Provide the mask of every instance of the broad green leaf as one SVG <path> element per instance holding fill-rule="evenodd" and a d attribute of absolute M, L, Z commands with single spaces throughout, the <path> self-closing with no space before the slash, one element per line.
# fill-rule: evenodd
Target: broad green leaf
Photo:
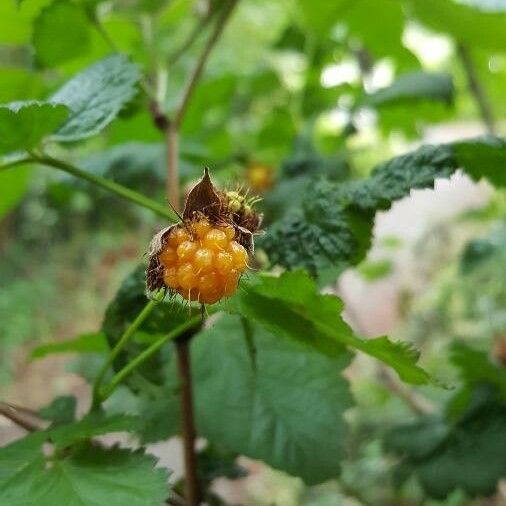
<path fill-rule="evenodd" d="M 467 386 L 474 386 L 486 382 L 497 387 L 499 394 L 504 402 L 506 402 L 506 369 L 490 361 L 486 353 L 475 350 L 459 342 L 455 342 L 452 347 L 451 354 L 451 361 L 459 368 L 459 372 L 462 379 Z"/>
<path fill-rule="evenodd" d="M 506 187 L 506 140 L 495 137 L 485 137 L 467 141 L 463 141 L 454 143 L 454 148 L 459 165 L 476 181 L 486 177 L 494 186 Z"/>
<path fill-rule="evenodd" d="M 194 369 L 197 422 L 199 431 L 214 444 L 249 457 L 262 460 L 273 467 L 302 478 L 309 484 L 319 483 L 339 475 L 346 430 L 343 414 L 352 404 L 347 383 L 341 372 L 349 363 L 350 355 L 345 353 L 336 358 L 330 358 L 303 348 L 294 343 L 281 340 L 259 328 L 253 326 L 253 341 L 256 351 L 253 363 L 244 338 L 239 318 L 224 315 L 210 328 L 199 334 L 192 346 L 192 361 Z"/>
<path fill-rule="evenodd" d="M 63 0 L 54 0 L 52 4 L 41 11 L 34 24 L 32 40 L 37 61 L 41 66 L 52 67 L 71 59 L 81 56 L 87 52 L 90 44 L 90 22 L 84 9 L 81 5 Z"/>
<path fill-rule="evenodd" d="M 68 108 L 61 104 L 32 101 L 24 101 L 22 102 L 13 102 L 4 105 L 0 105 L 0 155 L 22 150 L 28 150 L 37 146 L 44 137 L 51 133 L 64 122 L 69 113 Z"/>
<path fill-rule="evenodd" d="M 316 276 L 318 270 L 330 266 L 344 268 L 359 263 L 364 257 L 370 245 L 374 216 L 377 211 L 388 209 L 393 202 L 408 195 L 412 189 L 433 188 L 436 178 L 448 178 L 460 167 L 475 179 L 485 177 L 493 184 L 504 185 L 504 169 L 505 141 L 495 137 L 486 137 L 446 145 L 426 146 L 378 165 L 367 179 L 352 181 L 341 184 L 324 180 L 313 184 L 300 199 L 300 207 L 288 213 L 285 217 L 268 228 L 266 234 L 258 240 L 257 244 L 266 250 L 272 264 L 278 264 L 291 269 L 301 266 Z"/>
<path fill-rule="evenodd" d="M 359 350 L 380 360 L 392 367 L 403 381 L 415 384 L 426 384 L 432 381 L 427 372 L 417 365 L 419 355 L 409 343 L 392 342 L 386 337 L 363 339 L 356 336 L 342 318 L 343 303 L 337 296 L 319 294 L 315 283 L 304 271 L 284 272 L 280 277 L 266 276 L 258 276 L 253 282 L 241 284 L 241 290 L 234 300 L 232 310 L 238 311 L 241 315 L 262 325 L 273 334 L 283 336 L 305 346 L 331 356 L 338 356 L 346 346 Z"/>
<path fill-rule="evenodd" d="M 102 326 L 102 331 L 106 336 L 111 348 L 148 302 L 146 291 L 145 268 L 141 264 L 123 282 L 115 297 L 107 308 Z M 147 340 L 150 335 L 152 341 L 167 333 L 175 327 L 195 315 L 198 309 L 186 307 L 179 299 L 171 299 L 157 305 L 148 318 L 140 327 L 118 357 L 114 364 L 115 369 L 120 368 L 137 355 L 150 344 Z M 155 355 L 148 360 L 137 370 L 137 374 L 151 382 L 157 384 L 162 383 L 164 375 L 163 365 L 167 359 L 162 352 Z M 134 386 L 137 377 L 133 375 L 127 380 L 127 384 Z M 137 337 L 142 332 L 141 339 Z"/>
<path fill-rule="evenodd" d="M 32 171 L 32 166 L 22 166 L 17 168 L 14 170 L 8 170 L 0 171 L 0 219 L 6 214 L 12 210 L 24 196 L 28 188 Z"/>
<path fill-rule="evenodd" d="M 49 405 L 39 409 L 38 414 L 43 418 L 52 422 L 54 426 L 70 424 L 75 420 L 77 401 L 74 396 L 59 396 L 52 401 Z"/>
<path fill-rule="evenodd" d="M 409 12 L 418 20 L 432 30 L 449 34 L 458 42 L 463 43 L 471 47 L 480 47 L 492 50 L 506 50 L 506 39 L 504 35 L 504 28 L 506 24 L 506 12 L 487 12 L 471 6 L 458 3 L 452 0 L 402 0 L 409 8 Z"/>
<path fill-rule="evenodd" d="M 360 105 L 372 106 L 374 107 L 403 104 L 406 105 L 412 102 L 428 100 L 435 101 L 440 101 L 447 104 L 453 103 L 454 88 L 451 76 L 447 74 L 439 73 L 432 73 L 421 71 L 415 71 L 401 75 L 389 86 L 381 89 L 371 94 L 365 96 Z"/>
<path fill-rule="evenodd" d="M 496 490 L 498 481 L 505 476 L 506 470 L 506 405 L 491 394 L 489 390 L 482 388 L 476 388 L 471 398 L 470 405 L 457 421 L 449 422 L 438 417 L 425 417 L 414 423 L 395 427 L 388 432 L 385 441 L 387 450 L 405 457 L 400 466 L 408 466 L 414 469 L 415 473 L 426 493 L 436 499 L 444 499 L 455 489 L 462 489 L 470 496 L 489 496 Z"/>
<path fill-rule="evenodd" d="M 123 55 L 115 54 L 104 59 L 82 71 L 65 84 L 51 98 L 52 102 L 65 104 L 71 111 L 70 117 L 58 130 L 52 137 L 56 141 L 64 142 L 80 140 L 95 135 L 105 128 L 118 114 L 127 103 L 132 100 L 137 91 L 137 84 L 140 78 L 140 72 L 138 66 L 132 63 Z"/>
<path fill-rule="evenodd" d="M 106 353 L 109 349 L 106 337 L 101 331 L 93 333 L 81 334 L 75 339 L 58 342 L 43 344 L 38 346 L 31 352 L 30 356 L 32 359 L 45 357 L 57 353 Z"/>
<path fill-rule="evenodd" d="M 35 0 L 25 1 L 20 5 L 16 5 L 15 1 L 3 0 L 0 3 L 0 44 L 11 45 L 28 45 L 31 37 L 33 21 L 37 16 L 42 8 L 49 4 L 52 0 Z"/>
<path fill-rule="evenodd" d="M 45 457 L 42 451 L 43 433 L 34 433 L 21 440 L 0 450 L 0 503 L 4 506 L 22 506 L 30 504 L 41 506 L 96 506 L 100 505 L 119 506 L 126 504 L 133 506 L 157 506 L 163 503 L 168 496 L 167 479 L 168 472 L 164 469 L 154 467 L 156 462 L 154 458 L 145 454 L 140 450 L 134 452 L 117 448 L 106 449 L 99 446 L 89 444 L 72 450 L 61 456 Z"/>
<path fill-rule="evenodd" d="M 342 13 L 346 10 L 347 6 L 346 0 L 336 0 L 330 2 L 326 0 L 301 0 L 297 2 L 298 16 L 300 23 L 305 29 L 324 37 L 339 20 Z"/>
<path fill-rule="evenodd" d="M 80 420 L 70 424 L 62 425 L 47 431 L 49 439 L 59 447 L 66 447 L 78 441 L 86 440 L 99 435 L 115 432 L 132 431 L 136 430 L 140 427 L 141 421 L 139 418 L 130 416 L 118 415 L 107 416 L 100 413 L 94 414 L 87 415 Z"/>

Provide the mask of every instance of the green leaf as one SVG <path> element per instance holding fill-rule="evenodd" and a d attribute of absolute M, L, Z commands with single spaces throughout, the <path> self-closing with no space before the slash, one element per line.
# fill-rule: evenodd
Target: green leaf
<path fill-rule="evenodd" d="M 146 295 L 146 286 L 145 269 L 144 265 L 140 265 L 123 282 L 115 297 L 107 308 L 102 326 L 102 331 L 106 336 L 110 346 L 114 345 L 148 302 Z M 165 334 L 191 317 L 198 313 L 198 309 L 186 307 L 179 299 L 173 298 L 157 305 L 151 313 L 149 317 L 132 337 L 113 365 L 117 371 L 149 345 L 149 336 L 151 336 L 151 341 Z M 129 377 L 126 382 L 130 386 L 137 390 L 136 377 L 141 375 L 143 379 L 156 384 L 162 384 L 164 377 L 164 370 L 163 366 L 168 360 L 163 350 L 145 362 L 136 370 L 136 374 Z"/>
<path fill-rule="evenodd" d="M 387 450 L 405 456 L 400 466 L 409 466 L 413 468 L 427 494 L 435 499 L 444 499 L 454 490 L 461 489 L 471 496 L 487 496 L 495 492 L 498 482 L 506 473 L 506 405 L 491 394 L 487 389 L 477 388 L 472 396 L 469 408 L 455 422 L 448 422 L 437 417 L 425 417 L 414 423 L 395 427 L 386 435 L 385 444 Z"/>
<path fill-rule="evenodd" d="M 59 426 L 48 431 L 48 436 L 53 443 L 60 447 L 66 447 L 78 441 L 86 440 L 99 435 L 115 432 L 132 431 L 137 430 L 141 424 L 141 420 L 136 417 L 120 415 L 107 416 L 101 413 L 91 413 L 78 421 L 70 424 Z"/>
<path fill-rule="evenodd" d="M 406 105 L 413 102 L 427 100 L 436 101 L 440 101 L 447 104 L 452 104 L 454 96 L 454 88 L 451 75 L 443 73 L 432 73 L 421 71 L 414 71 L 400 76 L 389 86 L 381 89 L 371 94 L 365 96 L 359 105 L 366 106 L 371 106 L 375 107 L 401 104 Z"/>
<path fill-rule="evenodd" d="M 5 170 L 0 172 L 0 219 L 14 208 L 24 196 L 29 186 L 32 172 L 32 167 L 27 165 L 17 167 L 16 170 Z"/>
<path fill-rule="evenodd" d="M 363 262 L 359 265 L 357 269 L 360 275 L 367 281 L 371 282 L 383 279 L 387 276 L 392 272 L 393 266 L 391 261 L 387 259 L 382 260 Z"/>
<path fill-rule="evenodd" d="M 77 401 L 74 396 L 61 396 L 56 398 L 47 406 L 40 409 L 38 413 L 41 417 L 52 422 L 55 426 L 69 424 L 75 420 Z"/>
<path fill-rule="evenodd" d="M 81 72 L 65 84 L 51 97 L 51 101 L 67 105 L 71 111 L 70 117 L 58 130 L 52 137 L 56 141 L 64 142 L 80 140 L 95 135 L 105 128 L 118 114 L 121 110 L 135 95 L 137 91 L 137 84 L 140 78 L 140 72 L 138 66 L 132 63 L 123 55 L 115 54 L 100 61 Z"/>
<path fill-rule="evenodd" d="M 251 283 L 241 285 L 241 292 L 231 301 L 234 305 L 232 309 L 238 311 L 241 315 L 262 325 L 269 331 L 330 356 L 338 356 L 345 347 L 352 347 L 383 361 L 395 370 L 403 381 L 415 384 L 427 384 L 432 380 L 426 371 L 416 365 L 419 356 L 409 343 L 393 343 L 385 337 L 364 340 L 354 335 L 349 326 L 343 321 L 341 314 L 343 307 L 342 301 L 336 296 L 319 294 L 315 282 L 303 271 L 285 272 L 279 277 L 259 276 Z"/>
<path fill-rule="evenodd" d="M 337 358 L 330 358 L 307 350 L 287 341 L 280 340 L 259 328 L 253 328 L 253 339 L 256 350 L 256 358 L 253 364 L 244 339 L 239 318 L 231 316 L 222 316 L 212 327 L 199 334 L 192 346 L 192 361 L 195 372 L 197 422 L 199 431 L 214 444 L 254 459 L 261 459 L 273 467 L 302 478 L 309 484 L 319 483 L 339 475 L 346 430 L 343 413 L 352 403 L 346 380 L 342 377 L 342 371 L 349 363 L 350 355 L 346 353 Z"/>
<path fill-rule="evenodd" d="M 495 137 L 484 137 L 467 141 L 457 142 L 453 144 L 458 163 L 474 180 L 478 181 L 483 177 L 487 179 L 494 185 L 498 187 L 506 187 L 506 142 L 504 139 Z"/>
<path fill-rule="evenodd" d="M 30 357 L 31 359 L 42 358 L 57 353 L 106 353 L 109 349 L 105 335 L 101 332 L 96 332 L 94 333 L 88 333 L 80 335 L 75 339 L 58 342 L 39 345 L 31 352 Z"/>
<path fill-rule="evenodd" d="M 132 506 L 157 506 L 163 503 L 168 496 L 167 479 L 168 472 L 164 469 L 154 468 L 156 460 L 140 451 L 133 452 L 117 448 L 106 449 L 96 445 L 86 445 L 59 457 L 45 457 L 42 451 L 43 433 L 34 433 L 19 441 L 0 450 L 0 503 L 4 506 L 19 506 L 33 504 L 40 506 L 64 505 L 69 506 L 94 506 L 106 504 L 110 506 L 121 506 L 127 503 Z"/>
<path fill-rule="evenodd" d="M 404 0 L 412 15 L 423 24 L 435 31 L 449 34 L 457 41 L 472 47 L 480 47 L 492 50 L 506 50 L 506 39 L 504 35 L 504 27 L 506 23 L 506 12 L 486 12 L 468 5 L 460 4 L 452 0 L 426 0 L 422 1 L 414 0 Z"/>
<path fill-rule="evenodd" d="M 90 22 L 82 6 L 65 0 L 56 0 L 41 11 L 34 23 L 32 40 L 37 61 L 41 66 L 52 67 L 66 61 L 86 54 L 90 45 Z"/>
<path fill-rule="evenodd" d="M 299 203 L 299 208 L 288 213 L 285 217 L 268 228 L 266 234 L 258 240 L 257 245 L 266 250 L 272 264 L 278 264 L 291 269 L 303 267 L 315 276 L 320 269 L 332 266 L 343 268 L 359 263 L 364 257 L 370 246 L 375 212 L 389 208 L 393 202 L 408 195 L 412 189 L 433 188 L 436 178 L 448 178 L 460 167 L 476 179 L 484 176 L 493 184 L 504 184 L 504 173 L 505 140 L 493 137 L 486 137 L 446 145 L 426 146 L 378 165 L 367 179 L 342 183 L 323 181 L 312 184 Z"/>
<path fill-rule="evenodd" d="M 497 387 L 499 394 L 506 403 L 506 369 L 491 362 L 486 353 L 472 349 L 464 344 L 456 341 L 452 346 L 451 355 L 452 362 L 459 368 L 460 376 L 467 386 L 475 386 L 483 382 L 486 382 Z"/>
<path fill-rule="evenodd" d="M 63 105 L 55 103 L 54 104 L 36 101 L 23 101 L 21 102 L 13 102 L 4 105 L 0 105 L 0 155 L 22 150 L 28 150 L 37 146 L 43 138 L 52 132 L 63 123 L 69 113 L 68 109 Z"/>

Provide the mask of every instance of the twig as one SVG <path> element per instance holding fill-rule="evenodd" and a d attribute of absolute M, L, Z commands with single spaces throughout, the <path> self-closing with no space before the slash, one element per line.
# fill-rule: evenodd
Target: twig
<path fill-rule="evenodd" d="M 167 195 L 172 208 L 177 212 L 181 212 L 180 197 L 180 183 L 178 163 L 179 149 L 179 136 L 177 127 L 174 123 L 170 122 L 166 130 L 165 134 L 167 165 Z"/>
<path fill-rule="evenodd" d="M 179 375 L 181 380 L 181 420 L 184 451 L 185 475 L 185 497 L 187 506 L 198 506 L 201 495 L 197 472 L 197 458 L 195 450 L 195 442 L 196 434 L 194 422 L 192 391 L 192 383 L 191 366 L 189 352 L 190 337 L 182 336 L 176 342 L 177 358 Z"/>
<path fill-rule="evenodd" d="M 181 99 L 179 106 L 173 119 L 176 130 L 180 127 L 190 101 L 192 95 L 197 85 L 209 56 L 214 46 L 218 40 L 234 7 L 238 2 L 238 0 L 229 0 L 228 4 L 223 7 L 217 20 L 214 29 L 205 46 L 199 58 L 195 67 L 188 80 Z"/>
<path fill-rule="evenodd" d="M 12 167 L 21 163 L 34 162 L 61 170 L 79 178 L 83 179 L 119 196 L 149 210 L 173 223 L 178 222 L 180 217 L 171 209 L 131 189 L 102 177 L 83 170 L 75 166 L 61 160 L 44 155 L 40 156 L 33 154 L 31 156 L 23 159 L 23 162 L 10 162 L 0 167 L 0 171 L 4 168 Z"/>
<path fill-rule="evenodd" d="M 491 106 L 486 93 L 485 89 L 479 79 L 472 57 L 467 48 L 463 44 L 459 43 L 457 46 L 457 51 L 466 75 L 468 82 L 469 88 L 475 100 L 488 133 L 495 134 L 495 124 Z"/>
<path fill-rule="evenodd" d="M 205 28 L 212 18 L 214 12 L 212 11 L 200 18 L 198 23 L 194 27 L 185 41 L 175 50 L 169 55 L 167 61 L 169 65 L 174 65 L 179 59 L 196 41 Z"/>
<path fill-rule="evenodd" d="M 5 402 L 0 402 L 0 415 L 1 415 L 10 420 L 27 431 L 30 432 L 41 430 L 45 427 L 40 423 L 35 423 L 33 420 L 35 417 L 33 412 L 25 408 L 20 408 Z"/>

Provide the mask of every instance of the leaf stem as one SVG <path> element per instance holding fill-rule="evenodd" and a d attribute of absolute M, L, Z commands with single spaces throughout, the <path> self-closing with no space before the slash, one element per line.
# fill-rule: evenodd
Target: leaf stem
<path fill-rule="evenodd" d="M 0 171 L 6 170 L 10 168 L 17 167 L 15 166 L 26 164 L 24 163 L 29 163 L 33 161 L 32 157 L 27 155 L 28 156 L 16 157 L 6 161 L 1 165 L 0 166 Z"/>
<path fill-rule="evenodd" d="M 93 395 L 92 410 L 98 408 L 101 402 L 100 393 L 100 389 L 105 376 L 110 367 L 121 351 L 128 342 L 132 336 L 138 329 L 151 313 L 159 302 L 163 299 L 164 292 L 160 291 L 155 297 L 146 304 L 142 310 L 124 332 L 109 354 L 107 359 L 96 377 L 93 388 Z"/>
<path fill-rule="evenodd" d="M 85 180 L 136 204 L 149 210 L 173 223 L 178 222 L 179 218 L 173 210 L 131 189 L 112 181 L 98 175 L 92 174 L 66 162 L 46 155 L 37 155 L 33 154 L 31 157 L 24 159 L 23 163 L 33 161 L 51 167 L 58 169 Z M 12 163 L 9 166 L 17 165 L 22 162 Z"/>
<path fill-rule="evenodd" d="M 489 134 L 494 135 L 496 132 L 494 119 L 491 106 L 485 89 L 480 80 L 472 57 L 467 47 L 460 42 L 457 46 L 457 51 L 466 75 L 470 91 L 474 98 L 480 112 L 483 121 Z"/>
<path fill-rule="evenodd" d="M 187 331 L 199 325 L 202 322 L 201 315 L 196 315 L 180 325 L 176 327 L 170 332 L 157 340 L 147 348 L 113 376 L 109 385 L 101 391 L 100 396 L 101 402 L 105 401 L 110 396 L 120 383 L 138 367 L 160 349 L 165 343 L 178 337 Z"/>
<path fill-rule="evenodd" d="M 180 182 L 178 165 L 179 147 L 179 135 L 176 126 L 171 122 L 170 122 L 165 132 L 166 151 L 167 161 L 167 194 L 171 205 L 174 210 L 178 212 L 181 212 L 180 197 Z"/>
<path fill-rule="evenodd" d="M 27 409 L 15 406 L 5 402 L 0 402 L 0 414 L 24 429 L 29 432 L 35 432 L 44 428 L 41 423 L 35 423 L 33 419 L 38 418 L 36 414 Z"/>

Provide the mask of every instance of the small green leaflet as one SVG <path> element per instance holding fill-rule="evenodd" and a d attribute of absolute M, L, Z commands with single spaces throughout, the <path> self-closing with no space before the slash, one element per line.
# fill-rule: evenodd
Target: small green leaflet
<path fill-rule="evenodd" d="M 37 432 L 0 450 L 0 505 L 5 506 L 20 506 L 30 504 L 41 506 L 95 506 L 103 504 L 110 506 L 156 506 L 163 504 L 168 494 L 167 482 L 168 474 L 166 470 L 161 468 L 154 468 L 156 462 L 154 458 L 145 454 L 140 450 L 134 452 L 117 448 L 106 449 L 96 445 L 87 444 L 74 449 L 59 457 L 46 458 L 43 453 L 44 434 Z"/>
<path fill-rule="evenodd" d="M 83 6 L 64 0 L 56 0 L 41 11 L 34 23 L 32 41 L 35 51 L 36 60 L 41 66 L 52 67 L 71 59 L 81 56 L 86 53 L 90 45 L 90 37 L 91 25 Z"/>
<path fill-rule="evenodd" d="M 53 102 L 64 104 L 70 108 L 71 112 L 69 119 L 53 134 L 52 139 L 62 142 L 68 142 L 84 139 L 97 134 L 107 126 L 127 103 L 131 101 L 137 92 L 137 84 L 141 76 L 139 67 L 135 64 L 130 62 L 126 56 L 118 54 L 114 54 L 89 67 L 78 74 L 65 84 L 49 99 Z"/>
<path fill-rule="evenodd" d="M 361 106 L 368 106 L 379 107 L 394 104 L 403 104 L 422 100 L 441 101 L 447 104 L 453 103 L 454 89 L 451 75 L 442 73 L 432 73 L 421 71 L 415 71 L 401 75 L 389 86 L 381 89 L 371 94 L 365 96 L 359 104 Z"/>
<path fill-rule="evenodd" d="M 346 436 L 346 425 L 343 417 L 344 411 L 353 405 L 347 382 L 342 375 L 342 370 L 349 364 L 351 355 L 345 352 L 335 359 L 306 349 L 293 342 L 282 340 L 252 324 L 253 343 L 256 350 L 254 364 L 243 334 L 240 317 L 223 315 L 213 326 L 199 334 L 192 345 L 192 361 L 194 369 L 197 422 L 199 431 L 214 444 L 254 459 L 260 459 L 275 468 L 300 477 L 308 484 L 317 484 L 339 475 Z"/>
<path fill-rule="evenodd" d="M 75 339 L 58 342 L 43 344 L 36 347 L 30 354 L 30 358 L 34 359 L 38 358 L 42 358 L 48 355 L 60 353 L 106 353 L 109 349 L 105 335 L 101 332 L 95 332 L 93 333 L 81 334 Z"/>
<path fill-rule="evenodd" d="M 75 419 L 77 404 L 77 399 L 73 396 L 58 396 L 49 405 L 39 409 L 38 414 L 43 418 L 52 422 L 53 426 L 71 424 Z"/>
<path fill-rule="evenodd" d="M 282 336 L 330 356 L 338 356 L 347 347 L 357 349 L 382 361 L 394 369 L 403 381 L 414 384 L 426 384 L 433 381 L 427 372 L 417 365 L 419 355 L 409 343 L 393 342 L 386 337 L 364 339 L 357 337 L 341 317 L 343 306 L 342 301 L 337 296 L 319 294 L 315 283 L 306 272 L 299 270 L 285 273 L 278 277 L 258 275 L 251 283 L 242 283 L 240 292 L 231 300 L 230 309 L 262 325 L 273 334 Z"/>
<path fill-rule="evenodd" d="M 63 123 L 68 116 L 69 111 L 65 105 L 36 101 L 24 101 L 20 102 L 13 102 L 4 105 L 0 105 L 0 155 L 11 153 L 17 151 L 28 150 L 37 146 L 43 138 L 52 132 Z"/>

